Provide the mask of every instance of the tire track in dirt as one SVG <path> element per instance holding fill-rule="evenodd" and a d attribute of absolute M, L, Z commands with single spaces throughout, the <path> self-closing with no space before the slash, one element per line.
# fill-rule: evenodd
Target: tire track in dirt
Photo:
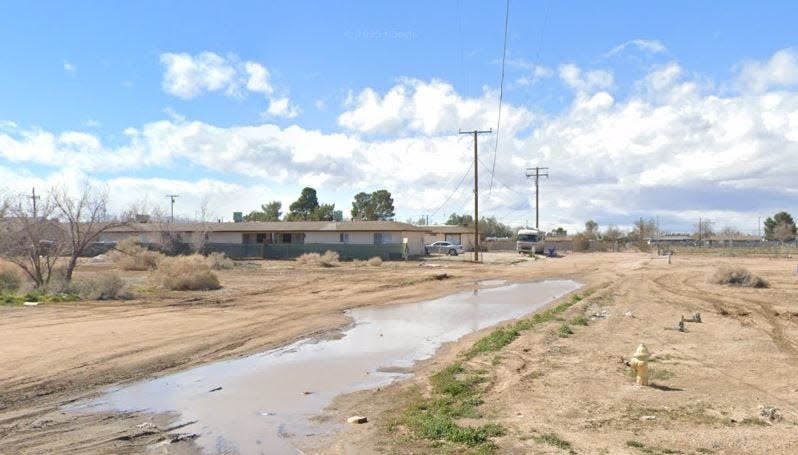
<path fill-rule="evenodd" d="M 742 324 L 745 316 L 751 313 L 749 309 L 752 303 L 759 308 L 753 311 L 765 320 L 770 327 L 770 330 L 763 328 L 755 327 L 768 335 L 779 350 L 788 355 L 794 363 L 798 364 L 798 349 L 794 343 L 785 336 L 783 327 L 775 315 L 772 304 L 759 300 L 746 297 L 738 297 L 730 299 L 721 297 L 690 283 L 691 275 L 678 280 L 679 285 L 692 291 L 680 291 L 662 282 L 670 277 L 676 277 L 678 273 L 674 273 L 653 279 L 651 280 L 663 291 L 689 299 L 694 299 L 710 304 L 716 312 L 721 315 L 731 314 L 725 309 L 731 307 L 735 312 L 735 318 Z"/>

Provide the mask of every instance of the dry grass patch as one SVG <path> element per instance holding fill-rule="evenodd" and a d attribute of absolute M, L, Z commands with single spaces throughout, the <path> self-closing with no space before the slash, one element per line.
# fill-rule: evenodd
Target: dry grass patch
<path fill-rule="evenodd" d="M 234 268 L 235 264 L 233 260 L 229 258 L 227 258 L 225 254 L 221 252 L 215 252 L 209 254 L 206 259 L 211 269 L 216 270 L 226 270 Z"/>
<path fill-rule="evenodd" d="M 126 294 L 122 292 L 125 284 L 121 277 L 117 274 L 113 272 L 104 272 L 88 277 L 84 277 L 75 280 L 74 286 L 81 298 L 81 299 L 98 300 L 113 300 L 126 297 Z"/>
<path fill-rule="evenodd" d="M 717 269 L 710 279 L 711 283 L 734 286 L 757 288 L 765 288 L 769 287 L 768 281 L 752 273 L 748 270 L 742 267 L 723 267 L 718 269 Z"/>
<path fill-rule="evenodd" d="M 376 256 L 371 258 L 368 261 L 368 265 L 376 267 L 382 266 L 383 260 L 379 257 Z"/>
<path fill-rule="evenodd" d="M 162 286 L 171 290 L 212 290 L 221 288 L 217 275 L 212 271 L 207 259 L 199 255 L 194 255 L 190 256 L 184 256 L 163 258 L 158 264 L 158 269 L 154 272 L 154 276 L 157 282 Z"/>
<path fill-rule="evenodd" d="M 122 270 L 131 271 L 142 271 L 153 270 L 158 266 L 158 262 L 164 257 L 161 253 L 149 250 L 138 243 L 135 238 L 131 237 L 117 243 L 114 249 L 109 254 L 110 259 Z"/>
<path fill-rule="evenodd" d="M 306 253 L 296 258 L 297 263 L 302 265 L 313 266 L 332 267 L 339 264 L 339 254 L 334 251 L 327 251 L 323 254 L 315 253 Z"/>

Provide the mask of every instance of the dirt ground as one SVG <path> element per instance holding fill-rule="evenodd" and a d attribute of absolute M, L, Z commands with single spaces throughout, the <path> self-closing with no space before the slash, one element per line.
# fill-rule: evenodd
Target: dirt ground
<path fill-rule="evenodd" d="M 265 350 L 301 337 L 323 336 L 348 323 L 341 310 L 359 306 L 424 300 L 472 287 L 477 280 L 529 281 L 549 277 L 569 277 L 584 283 L 589 296 L 569 310 L 567 317 L 599 314 L 585 326 L 573 326 L 574 335 L 557 337 L 558 321 L 534 328 L 497 353 L 475 357 L 468 364 L 490 372 L 480 407 L 485 421 L 507 427 L 506 435 L 494 439 L 501 453 L 745 453 L 797 453 L 798 437 L 798 282 L 795 259 L 677 255 L 669 265 L 666 258 L 643 253 L 574 254 L 559 259 L 525 260 L 509 254 L 486 254 L 485 264 L 470 264 L 461 257 L 419 262 L 393 262 L 374 267 L 346 263 L 330 268 L 302 267 L 291 261 L 259 261 L 219 273 L 223 289 L 210 292 L 172 292 L 153 288 L 145 272 L 123 272 L 123 276 L 140 299 L 128 301 L 48 304 L 34 307 L 0 306 L 0 453 L 194 453 L 198 450 L 174 427 L 173 418 L 135 413 L 86 415 L 63 411 L 62 406 L 97 394 L 105 386 L 156 376 L 212 361 Z M 429 376 L 457 359 L 483 332 L 446 346 L 435 358 L 418 366 L 415 379 L 377 390 L 340 397 L 323 418 L 337 420 L 356 413 L 369 416 L 369 424 L 354 426 L 324 440 L 298 441 L 311 453 L 402 453 L 459 452 L 461 448 L 435 445 L 386 428 L 411 395 L 429 391 Z M 721 264 L 740 264 L 770 281 L 769 289 L 730 288 L 709 283 L 706 278 Z M 640 342 L 646 342 L 653 355 L 654 387 L 636 387 L 625 363 Z M 704 322 L 687 324 L 687 333 L 665 329 L 698 311 Z M 77 274 L 88 274 L 112 268 L 112 264 L 88 261 Z M 540 435 L 554 433 L 571 447 L 564 450 L 541 441 Z M 759 416 L 767 406 L 773 418 Z"/>

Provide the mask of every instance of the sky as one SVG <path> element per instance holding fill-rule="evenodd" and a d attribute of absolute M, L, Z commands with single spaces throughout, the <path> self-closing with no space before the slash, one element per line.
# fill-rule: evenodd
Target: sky
<path fill-rule="evenodd" d="M 642 2 L 510 1 L 504 50 L 506 3 L 463 0 L 432 2 L 301 1 L 239 2 L 26 2 L 10 0 L 0 3 L 0 187 L 12 196 L 64 184 L 75 187 L 87 181 L 109 190 L 111 212 L 120 212 L 133 205 L 168 208 L 167 194 L 177 194 L 175 216 L 198 217 L 205 201 L 212 219 L 231 220 L 233 211 L 249 212 L 272 200 L 282 201 L 285 210 L 306 185 L 316 188 L 320 202 L 333 203 L 348 216 L 354 194 L 386 189 L 392 193 L 399 222 L 428 216 L 431 223 L 443 223 L 450 214 L 473 211 L 473 137 L 457 134 L 461 130 L 494 130 L 479 137 L 479 213 L 515 226 L 535 224 L 534 182 L 525 176 L 527 167 L 547 167 L 549 176 L 540 180 L 540 228 L 579 230 L 588 219 L 625 228 L 641 217 L 658 219 L 663 231 L 687 232 L 701 219 L 713 219 L 716 229 L 728 226 L 756 234 L 761 220 L 779 211 L 798 212 L 798 37 L 794 32 L 798 2 Z"/>

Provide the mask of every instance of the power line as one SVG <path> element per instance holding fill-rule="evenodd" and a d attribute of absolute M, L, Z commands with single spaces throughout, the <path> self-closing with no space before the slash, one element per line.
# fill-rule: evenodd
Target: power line
<path fill-rule="evenodd" d="M 460 180 L 456 188 L 435 211 L 433 211 L 430 217 L 434 217 L 440 209 L 444 207 L 449 201 L 459 190 L 465 179 L 469 174 L 473 167 L 473 163 L 471 163 L 461 179 Z"/>
<path fill-rule="evenodd" d="M 495 141 L 493 161 L 491 169 L 491 179 L 489 189 L 489 194 L 492 192 L 493 182 L 495 172 L 495 168 L 498 150 L 499 137 L 501 120 L 501 116 L 503 100 L 503 88 L 505 76 L 506 51 L 507 49 L 508 34 L 509 12 L 510 0 L 506 0 L 506 6 L 504 39 L 502 60 L 501 77 L 500 83 L 499 104 L 497 123 L 496 139 Z"/>

